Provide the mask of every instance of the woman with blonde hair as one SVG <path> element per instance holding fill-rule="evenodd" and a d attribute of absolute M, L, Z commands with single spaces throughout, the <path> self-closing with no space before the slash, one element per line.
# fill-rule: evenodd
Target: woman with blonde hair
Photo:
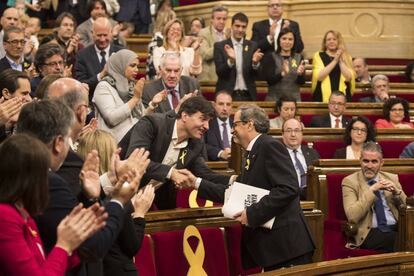
<path fill-rule="evenodd" d="M 355 88 L 355 73 L 352 68 L 352 58 L 346 50 L 342 35 L 337 31 L 329 30 L 324 36 L 320 53 L 316 52 L 313 57 L 312 85 L 313 99 L 318 102 L 328 102 L 330 95 L 332 91 L 344 91 L 348 101 L 350 101 L 353 92 Z"/>
<path fill-rule="evenodd" d="M 201 73 L 202 67 L 202 59 L 199 51 L 200 45 L 200 41 L 197 40 L 196 42 L 192 43 L 191 47 L 183 47 L 184 31 L 184 25 L 182 21 L 178 19 L 175 19 L 170 21 L 165 25 L 163 33 L 163 45 L 160 47 L 156 47 L 153 52 L 153 62 L 158 74 L 159 70 L 160 61 L 162 56 L 166 51 L 170 51 L 179 52 L 182 66 L 182 71 L 181 75 L 188 76 L 197 76 Z"/>

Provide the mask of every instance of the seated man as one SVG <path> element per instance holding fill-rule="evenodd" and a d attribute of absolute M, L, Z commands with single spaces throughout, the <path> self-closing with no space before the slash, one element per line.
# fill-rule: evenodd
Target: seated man
<path fill-rule="evenodd" d="M 216 94 L 214 106 L 216 113 L 216 118 L 209 121 L 209 129 L 205 135 L 205 141 L 207 150 L 208 160 L 213 161 L 225 160 L 229 160 L 231 156 L 231 126 L 234 121 L 230 118 L 232 107 L 232 98 L 230 93 L 224 90 L 217 93 Z"/>
<path fill-rule="evenodd" d="M 361 170 L 350 175 L 343 179 L 342 185 L 343 199 L 343 206 L 349 223 L 355 224 L 357 228 L 357 232 L 353 240 L 349 240 L 346 246 L 349 248 L 354 248 L 371 249 L 386 252 L 393 252 L 396 248 L 398 210 L 400 206 L 405 205 L 406 196 L 398 180 L 398 175 L 380 171 L 383 164 L 383 157 L 381 147 L 374 142 L 367 142 L 362 149 L 360 161 L 361 166 Z"/>
<path fill-rule="evenodd" d="M 5 56 L 0 61 L 0 71 L 7 69 L 12 69 L 20 71 L 25 71 L 31 66 L 30 62 L 26 61 L 23 54 L 25 45 L 26 44 L 25 39 L 24 30 L 16 27 L 10 27 L 4 31 L 4 37 L 3 44 L 5 52 Z"/>
<path fill-rule="evenodd" d="M 387 76 L 383 75 L 377 75 L 372 78 L 372 82 L 371 83 L 373 96 L 361 98 L 359 101 L 362 102 L 384 102 L 389 99 L 389 80 Z"/>
<path fill-rule="evenodd" d="M 345 128 L 349 123 L 350 119 L 344 116 L 343 115 L 346 109 L 346 99 L 345 94 L 339 91 L 333 91 L 330 96 L 328 104 L 329 114 L 321 116 L 316 116 L 312 118 L 310 126 L 313 127 L 341 128 Z"/>
<path fill-rule="evenodd" d="M 370 77 L 368 65 L 365 59 L 366 58 L 359 57 L 357 57 L 353 59 L 353 67 L 356 73 L 357 79 L 356 77 L 356 81 L 362 84 L 370 84 L 371 82 L 371 77 Z"/>
<path fill-rule="evenodd" d="M 307 145 L 302 145 L 303 137 L 303 127 L 300 121 L 294 118 L 285 121 L 282 127 L 282 140 L 288 151 L 293 164 L 295 168 L 298 179 L 300 190 L 300 200 L 306 200 L 307 178 L 307 174 L 306 176 L 308 166 L 312 165 L 313 161 L 319 159 L 320 157 L 319 153 L 315 150 L 306 146 Z"/>

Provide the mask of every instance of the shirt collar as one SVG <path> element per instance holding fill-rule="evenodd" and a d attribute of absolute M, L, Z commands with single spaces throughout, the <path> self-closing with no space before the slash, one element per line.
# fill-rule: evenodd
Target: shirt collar
<path fill-rule="evenodd" d="M 338 117 L 335 116 L 330 113 L 329 115 L 330 115 L 331 122 L 333 119 L 333 121 L 337 119 L 337 117 L 340 121 L 341 123 L 342 119 L 342 115 L 341 115 Z"/>
<path fill-rule="evenodd" d="M 188 139 L 185 140 L 180 143 L 177 143 L 178 139 L 177 126 L 177 120 L 175 120 L 172 136 L 173 147 L 175 148 L 179 148 L 179 149 L 187 147 L 188 143 Z"/>
<path fill-rule="evenodd" d="M 275 20 L 274 20 L 270 18 L 269 19 L 269 24 L 272 25 Z M 278 20 L 277 22 L 280 26 L 281 24 L 283 19 L 282 18 Z"/>
<path fill-rule="evenodd" d="M 262 134 L 258 134 L 256 137 L 251 140 L 246 149 L 246 151 L 251 151 L 256 141 Z"/>
<path fill-rule="evenodd" d="M 227 123 L 228 127 L 230 124 L 229 116 L 225 121 L 221 120 L 218 116 L 217 119 L 216 117 L 217 121 L 221 127 L 222 122 L 223 123 Z"/>
<path fill-rule="evenodd" d="M 234 39 L 232 35 L 231 38 L 231 39 L 233 46 L 234 46 L 238 44 L 243 45 L 244 39 L 242 38 L 239 42 Z"/>
<path fill-rule="evenodd" d="M 297 149 L 292 149 L 286 146 L 287 149 L 290 154 L 295 150 L 299 153 L 301 153 L 303 156 L 303 153 L 300 145 Z"/>
<path fill-rule="evenodd" d="M 105 49 L 101 50 L 97 48 L 96 44 L 94 44 L 94 47 L 97 54 L 100 55 L 101 51 L 105 51 L 106 55 L 110 54 L 109 53 L 110 47 L 110 43 Z"/>
<path fill-rule="evenodd" d="M 6 54 L 6 57 L 9 63 L 14 66 L 16 67 L 22 65 L 22 60 L 24 59 L 20 58 L 19 63 L 17 63 Z"/>

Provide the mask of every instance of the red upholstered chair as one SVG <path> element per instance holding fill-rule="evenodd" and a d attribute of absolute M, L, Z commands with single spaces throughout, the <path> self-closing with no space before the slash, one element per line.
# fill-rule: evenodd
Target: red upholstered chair
<path fill-rule="evenodd" d="M 332 173 L 327 175 L 327 184 L 328 206 L 328 213 L 324 223 L 324 256 L 325 260 L 331 260 L 341 258 L 361 256 L 377 254 L 379 253 L 373 250 L 357 249 L 349 249 L 345 247 L 346 243 L 346 239 L 342 229 L 342 227 L 346 224 L 347 220 L 343 207 L 342 193 L 342 189 L 341 185 L 343 178 L 347 176 L 347 174 L 338 174 Z"/>
<path fill-rule="evenodd" d="M 157 271 L 157 276 L 178 276 L 187 275 L 190 267 L 183 250 L 183 242 L 184 230 L 179 230 L 181 231 L 160 232 L 152 234 L 152 238 L 154 242 L 154 249 Z M 203 263 L 203 270 L 210 276 L 225 276 L 229 275 L 227 255 L 223 230 L 219 228 L 203 228 L 198 229 L 201 235 L 205 252 L 205 255 Z M 195 237 L 189 237 L 189 243 L 194 252 L 199 244 Z"/>
<path fill-rule="evenodd" d="M 229 260 L 230 275 L 234 276 L 238 276 L 238 275 L 242 276 L 249 275 L 257 273 L 260 273 L 262 269 L 259 267 L 251 269 L 245 270 L 243 269 L 241 261 L 241 224 L 237 224 L 225 228 L 225 232 L 227 244 Z"/>
<path fill-rule="evenodd" d="M 402 152 L 403 150 L 411 141 L 408 140 L 404 141 L 402 141 L 382 140 L 384 141 L 379 141 L 377 142 L 381 145 L 384 157 L 385 158 L 399 158 L 399 156 Z"/>
<path fill-rule="evenodd" d="M 408 102 L 413 103 L 414 101 L 414 95 L 412 94 L 399 93 L 395 95 L 397 96 L 395 97 L 399 97 L 407 100 Z"/>
<path fill-rule="evenodd" d="M 318 141 L 314 141 L 313 143 L 313 147 L 320 155 L 321 159 L 329 159 L 333 158 L 336 149 L 340 148 L 345 147 L 345 145 L 343 141 L 331 140 L 322 140 Z"/>
<path fill-rule="evenodd" d="M 301 115 L 300 116 L 301 122 L 303 123 L 305 127 L 310 127 L 311 120 L 313 116 L 316 116 L 312 114 L 303 114 Z"/>
<path fill-rule="evenodd" d="M 375 123 L 378 119 L 382 119 L 384 117 L 381 115 L 365 114 L 364 117 L 366 117 L 368 119 L 375 125 Z"/>
<path fill-rule="evenodd" d="M 372 96 L 372 92 L 368 91 L 367 92 L 355 93 L 352 95 L 352 102 L 359 102 L 360 99 L 365 97 L 369 97 Z"/>
<path fill-rule="evenodd" d="M 152 239 L 150 235 L 146 234 L 144 237 L 143 242 L 140 249 L 136 255 L 135 256 L 135 265 L 138 271 L 140 276 L 156 276 L 157 272 L 155 264 L 153 247 L 153 243 Z"/>
<path fill-rule="evenodd" d="M 302 103 L 303 102 L 311 102 L 313 101 L 312 97 L 312 93 L 308 91 L 304 91 L 300 93 Z"/>
<path fill-rule="evenodd" d="M 409 197 L 413 195 L 414 195 L 414 185 L 413 181 L 414 177 L 414 173 L 398 173 L 399 181 L 405 194 Z"/>

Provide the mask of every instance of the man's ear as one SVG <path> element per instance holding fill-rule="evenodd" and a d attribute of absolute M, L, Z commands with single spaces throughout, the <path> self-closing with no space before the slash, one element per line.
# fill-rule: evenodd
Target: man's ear
<path fill-rule="evenodd" d="M 7 100 L 8 100 L 12 97 L 10 91 L 6 88 L 5 87 L 2 91 L 2 96 Z"/>
<path fill-rule="evenodd" d="M 59 154 L 63 151 L 64 145 L 65 142 L 63 137 L 60 135 L 59 135 L 53 140 L 52 145 L 52 151 L 54 155 L 58 155 Z"/>

